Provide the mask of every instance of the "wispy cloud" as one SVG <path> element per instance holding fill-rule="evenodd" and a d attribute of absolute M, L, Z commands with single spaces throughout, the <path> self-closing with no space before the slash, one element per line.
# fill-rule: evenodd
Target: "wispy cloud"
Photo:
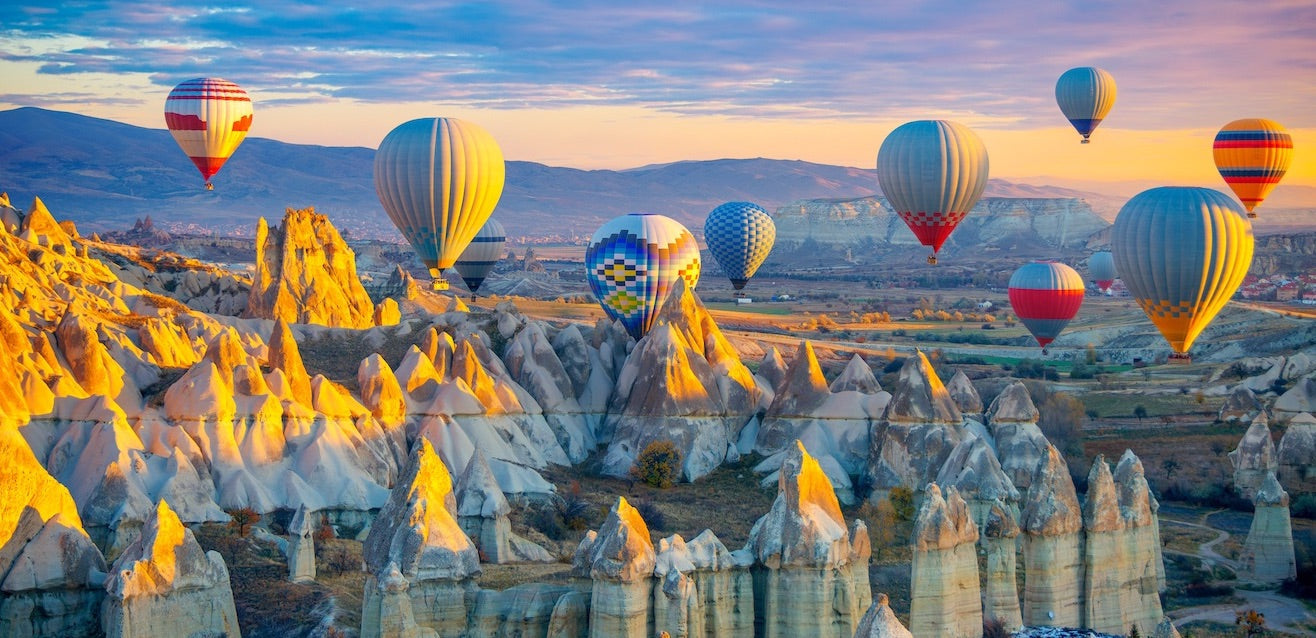
<path fill-rule="evenodd" d="M 338 2 L 238 1 L 221 6 L 205 3 L 92 2 L 15 9 L 0 40 L 0 60 L 38 64 L 43 75 L 138 74 L 163 87 L 202 74 L 221 75 L 282 103 L 352 100 L 383 103 L 440 101 L 482 108 L 548 108 L 598 104 L 637 105 L 677 113 L 885 119 L 955 114 L 1005 127 L 1024 127 L 1059 116 L 1051 99 L 1054 79 L 1070 66 L 1093 64 L 1111 69 L 1120 85 L 1120 127 L 1209 126 L 1251 113 L 1239 97 L 1253 97 L 1269 114 L 1294 126 L 1316 126 L 1316 5 L 1303 1 L 1239 3 L 1234 0 L 1125 1 L 1101 5 L 1023 0 L 975 3 L 944 0 L 898 3 L 845 3 L 745 0 L 717 3 L 514 0 L 463 2 L 378 1 L 351 7 Z M 9 87 L 11 99 L 30 104 L 52 99 Z"/>

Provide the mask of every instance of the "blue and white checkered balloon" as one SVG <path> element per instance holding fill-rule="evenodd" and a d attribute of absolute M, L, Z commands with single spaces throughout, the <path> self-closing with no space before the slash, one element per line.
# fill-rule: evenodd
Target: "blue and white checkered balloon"
<path fill-rule="evenodd" d="M 747 202 L 727 202 L 716 207 L 707 217 L 704 232 L 707 245 L 736 290 L 741 290 L 769 255 L 775 241 L 775 226 L 769 214 L 757 205 Z"/>

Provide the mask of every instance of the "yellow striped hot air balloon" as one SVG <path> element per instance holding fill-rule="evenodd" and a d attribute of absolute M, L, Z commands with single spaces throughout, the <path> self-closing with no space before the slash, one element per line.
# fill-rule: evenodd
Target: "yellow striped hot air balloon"
<path fill-rule="evenodd" d="M 207 191 L 214 188 L 209 179 L 216 174 L 245 138 L 249 130 L 253 117 L 252 102 L 247 93 L 236 84 L 220 78 L 194 78 L 178 84 L 167 97 L 164 110 L 167 127 L 179 146 L 193 162 L 203 177 Z"/>
<path fill-rule="evenodd" d="M 1113 225 L 1111 241 L 1116 270 L 1140 306 L 1172 347 L 1174 360 L 1190 360 L 1188 353 L 1194 341 L 1226 304 L 1241 284 L 1251 264 L 1254 245 L 1253 230 L 1245 212 L 1234 200 L 1214 189 L 1186 187 L 1159 187 L 1142 192 L 1130 199 L 1121 209 Z"/>
<path fill-rule="evenodd" d="M 393 129 L 381 142 L 374 160 L 374 181 L 378 197 L 390 218 L 430 271 L 435 289 L 448 288 L 441 271 L 453 265 L 491 215 L 501 195 L 505 179 L 505 164 L 501 150 L 492 136 L 477 124 L 453 118 L 421 118 L 404 123 Z"/>
<path fill-rule="evenodd" d="M 1292 139 L 1283 126 L 1274 121 L 1261 118 L 1247 118 L 1233 121 L 1225 125 L 1216 135 L 1213 146 L 1213 154 L 1218 171 L 1246 208 L 1248 217 L 1256 217 L 1254 210 L 1268 195 L 1284 176 L 1291 162 L 1293 151 Z"/>

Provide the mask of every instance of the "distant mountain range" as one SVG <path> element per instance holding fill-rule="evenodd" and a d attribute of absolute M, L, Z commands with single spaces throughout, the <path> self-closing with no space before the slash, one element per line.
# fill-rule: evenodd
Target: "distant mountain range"
<path fill-rule="evenodd" d="M 285 208 L 314 206 L 353 238 L 399 239 L 376 197 L 373 182 L 373 149 L 292 144 L 261 138 L 248 138 L 215 179 L 215 191 L 203 191 L 201 178 L 165 129 L 151 129 L 71 113 L 27 107 L 0 112 L 0 191 L 7 191 L 15 205 L 25 209 L 39 195 L 57 217 L 71 219 L 86 231 L 130 228 L 138 217 L 152 216 L 157 226 L 176 232 L 212 232 L 224 235 L 252 235 L 257 217 L 280 218 Z M 644 211 L 669 215 L 697 230 L 712 207 L 726 201 L 750 200 L 770 211 L 804 200 L 842 200 L 881 194 L 874 170 L 787 160 L 725 159 L 706 161 L 685 161 L 621 170 L 581 170 L 521 161 L 507 161 L 507 185 L 495 214 L 515 237 L 587 237 L 605 220 L 624 213 Z M 1035 186 L 992 179 L 985 194 L 990 197 L 1083 199 L 1100 216 L 1110 221 L 1123 201 L 1091 192 L 1048 186 Z"/>

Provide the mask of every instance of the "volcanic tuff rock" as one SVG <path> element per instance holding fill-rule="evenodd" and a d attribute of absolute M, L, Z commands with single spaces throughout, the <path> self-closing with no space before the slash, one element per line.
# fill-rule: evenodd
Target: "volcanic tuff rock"
<path fill-rule="evenodd" d="M 640 453 L 651 443 L 664 440 L 674 442 L 682 457 L 684 480 L 693 481 L 722 464 L 743 427 L 768 398 L 709 315 L 697 296 L 678 281 L 648 333 L 638 341 L 619 373 L 602 430 L 603 436 L 612 438 L 602 463 L 606 474 L 626 476 Z"/>
<path fill-rule="evenodd" d="M 893 394 L 871 436 L 866 472 L 874 491 L 873 498 L 879 498 L 892 488 L 902 486 L 916 490 L 933 481 L 953 449 L 965 436 L 961 413 L 924 354 L 920 351 L 906 359 L 901 369 Z"/>
<path fill-rule="evenodd" d="M 1254 419 L 1235 450 L 1231 451 L 1227 456 L 1234 467 L 1234 481 L 1236 489 L 1246 498 L 1252 499 L 1268 473 L 1274 473 L 1278 469 L 1276 449 L 1268 425 L 1268 420 L 1263 413 L 1259 413 Z"/>
<path fill-rule="evenodd" d="M 313 209 L 296 210 L 288 209 L 280 226 L 271 231 L 263 217 L 259 220 L 256 233 L 256 268 L 245 316 L 283 320 L 293 323 L 313 323 L 337 327 L 366 328 L 372 325 L 374 306 L 357 276 L 354 254 L 325 216 L 316 214 Z"/>
<path fill-rule="evenodd" d="M 289 533 L 288 553 L 289 581 L 296 583 L 315 582 L 316 572 L 314 539 L 315 529 L 315 514 L 302 506 L 297 509 L 287 529 Z"/>
<path fill-rule="evenodd" d="M 1083 508 L 1085 540 L 1082 546 L 1084 555 L 1083 586 L 1083 626 L 1105 632 L 1120 632 L 1135 625 L 1148 632 L 1163 617 L 1159 599 L 1155 594 L 1157 578 L 1156 562 L 1160 559 L 1159 548 L 1146 543 L 1148 536 L 1139 534 L 1137 528 L 1152 524 L 1145 482 L 1140 473 L 1126 469 L 1122 478 L 1128 483 L 1117 486 L 1104 457 L 1097 455 L 1088 478 L 1088 491 Z"/>
<path fill-rule="evenodd" d="M 960 496 L 966 500 L 973 520 L 981 528 L 986 525 L 988 515 L 994 505 L 999 502 L 1005 505 L 1012 512 L 1018 512 L 1021 496 L 1004 472 L 995 454 L 987 440 L 978 436 L 969 436 L 956 445 L 939 471 L 936 483 L 942 486 L 956 488 Z"/>
<path fill-rule="evenodd" d="M 478 449 L 457 482 L 456 498 L 457 506 L 457 519 L 464 532 L 472 539 L 485 562 L 493 563 L 526 562 L 555 562 L 555 557 L 542 547 L 513 533 L 508 515 L 511 511 L 511 507 L 499 486 L 482 451 Z"/>
<path fill-rule="evenodd" d="M 1274 583 L 1296 576 L 1296 565 L 1289 508 L 1289 495 L 1278 482 L 1273 472 L 1268 472 L 1256 493 L 1254 501 L 1255 510 L 1251 526 L 1240 559 L 1245 576 L 1263 583 Z"/>
<path fill-rule="evenodd" d="M 1316 419 L 1309 413 L 1299 413 L 1290 420 L 1277 450 L 1278 477 L 1282 484 L 1295 493 L 1302 494 L 1316 493 Z"/>
<path fill-rule="evenodd" d="M 760 363 L 757 373 L 760 377 L 766 380 L 775 393 L 780 391 L 788 376 L 788 367 L 776 346 L 771 346 L 765 353 Z"/>
<path fill-rule="evenodd" d="M 878 595 L 861 620 L 858 627 L 854 638 L 913 638 L 913 634 L 902 625 L 890 607 L 888 595 L 883 593 Z"/>
<path fill-rule="evenodd" d="M 596 535 L 583 541 L 573 562 L 584 567 L 593 581 L 589 616 L 590 636 L 601 638 L 615 636 L 642 636 L 648 633 L 652 602 L 650 578 L 656 565 L 656 555 L 647 526 L 640 514 L 623 498 L 619 498 Z"/>
<path fill-rule="evenodd" d="M 1022 627 L 1022 622 L 1016 576 L 1016 538 L 1020 532 L 1015 516 L 999 499 L 989 509 L 985 524 L 980 527 L 980 540 L 986 549 L 985 572 L 982 577 L 983 615 L 985 619 L 1000 621 L 1009 632 Z"/>
<path fill-rule="evenodd" d="M 765 636 L 852 636 L 871 596 L 868 580 L 868 561 L 871 553 L 866 526 L 857 520 L 848 533 L 834 492 L 825 474 L 801 443 L 797 442 L 782 463 L 778 481 L 778 494 L 770 511 L 754 524 L 746 547 L 755 558 L 755 608 Z"/>
<path fill-rule="evenodd" d="M 745 551 L 730 552 L 710 530 L 706 530 L 687 542 L 678 534 L 658 541 L 654 576 L 659 580 L 654 589 L 654 625 L 674 635 L 740 638 L 752 638 L 754 631 L 753 577 L 749 568 L 753 558 Z"/>
<path fill-rule="evenodd" d="M 1316 378 L 1307 377 L 1297 381 L 1294 385 L 1275 400 L 1272 409 L 1277 422 L 1282 423 L 1302 413 L 1309 413 L 1316 412 Z"/>
<path fill-rule="evenodd" d="M 977 390 L 964 372 L 961 370 L 956 372 L 946 387 L 956 405 L 965 417 L 984 422 L 984 406 Z"/>
<path fill-rule="evenodd" d="M 848 390 L 852 390 L 865 394 L 875 394 L 883 390 L 869 366 L 860 355 L 854 354 L 840 374 L 834 379 L 829 388 L 832 393 L 836 393 Z"/>
<path fill-rule="evenodd" d="M 1080 549 L 1083 523 L 1081 511 L 1067 465 L 1057 449 L 1049 444 L 1028 490 L 1021 522 L 1024 538 L 1023 550 L 1025 570 L 1022 614 L 1024 625 L 1079 626 L 1082 621 L 1083 604 L 1081 582 L 1083 564 Z"/>
<path fill-rule="evenodd" d="M 597 430 L 603 417 L 602 410 L 588 412 L 579 401 L 586 393 L 603 394 L 610 390 L 611 379 L 601 375 L 592 375 L 587 372 L 579 372 L 579 386 L 567 369 L 540 322 L 527 322 L 515 332 L 503 356 L 510 375 L 535 398 L 543 410 L 546 421 L 572 463 L 582 462 L 597 446 Z M 591 368 L 592 358 L 578 330 L 573 326 L 574 336 L 563 337 L 573 345 L 587 350 L 578 354 L 583 360 L 580 364 L 586 371 Z"/>
<path fill-rule="evenodd" d="M 1252 422 L 1264 409 L 1254 392 L 1240 383 L 1231 392 L 1218 412 L 1217 419 L 1223 422 L 1232 423 Z"/>
<path fill-rule="evenodd" d="M 102 610 L 102 625 L 107 637 L 150 637 L 166 635 L 215 635 L 240 636 L 227 568 L 219 552 L 204 552 L 190 530 L 186 528 L 165 502 L 161 501 L 145 524 L 139 539 L 130 545 L 116 561 L 105 584 L 108 594 Z"/>
<path fill-rule="evenodd" d="M 923 500 L 914 523 L 910 623 L 911 631 L 919 635 L 933 635 L 954 638 L 975 638 L 982 635 L 982 605 L 975 548 L 979 532 L 970 515 L 967 505 L 954 487 L 948 487 L 945 498 L 935 482 L 926 487 Z"/>
<path fill-rule="evenodd" d="M 987 417 L 992 435 L 995 440 L 995 448 L 1003 470 L 1016 488 L 1026 490 L 1030 487 L 1035 473 L 1047 453 L 1050 444 L 1037 426 L 1039 413 L 1022 382 L 1014 382 L 1003 390 L 992 403 L 987 412 Z"/>

